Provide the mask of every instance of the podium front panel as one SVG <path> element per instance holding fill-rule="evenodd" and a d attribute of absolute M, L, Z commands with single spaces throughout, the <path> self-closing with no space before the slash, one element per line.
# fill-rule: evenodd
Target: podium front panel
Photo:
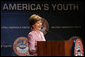
<path fill-rule="evenodd" d="M 71 53 L 73 41 L 38 41 L 37 44 L 37 50 L 38 56 L 71 56 L 73 54 Z"/>

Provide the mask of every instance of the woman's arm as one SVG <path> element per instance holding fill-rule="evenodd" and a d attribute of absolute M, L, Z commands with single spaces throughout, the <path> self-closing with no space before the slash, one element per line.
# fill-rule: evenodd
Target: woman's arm
<path fill-rule="evenodd" d="M 35 40 L 32 34 L 29 34 L 28 37 L 29 41 L 28 39 L 29 43 L 29 51 L 31 55 L 34 55 L 36 52 L 35 41 Z"/>

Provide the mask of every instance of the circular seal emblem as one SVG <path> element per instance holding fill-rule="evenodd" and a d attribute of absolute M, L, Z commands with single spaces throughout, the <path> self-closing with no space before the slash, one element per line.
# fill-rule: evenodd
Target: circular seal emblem
<path fill-rule="evenodd" d="M 41 29 L 40 31 L 44 33 L 44 35 L 46 35 L 48 30 L 49 30 L 49 25 L 46 19 L 43 18 L 42 20 L 42 24 Z"/>
<path fill-rule="evenodd" d="M 72 52 L 73 56 L 84 56 L 83 45 L 81 40 L 77 38 L 75 38 L 73 43 Z"/>
<path fill-rule="evenodd" d="M 25 37 L 20 37 L 16 39 L 13 45 L 14 52 L 18 55 L 21 56 L 26 56 L 28 53 L 28 48 L 29 50 L 28 45 L 28 39 Z"/>

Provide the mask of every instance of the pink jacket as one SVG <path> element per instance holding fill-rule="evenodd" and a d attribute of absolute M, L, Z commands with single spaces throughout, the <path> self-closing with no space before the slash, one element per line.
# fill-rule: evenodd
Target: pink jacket
<path fill-rule="evenodd" d="M 29 50 L 32 51 L 30 50 L 35 50 L 36 52 L 37 48 L 36 49 L 37 46 L 37 41 L 46 41 L 43 33 L 41 32 L 40 31 L 40 35 L 34 30 L 33 30 L 28 34 L 29 46 Z"/>

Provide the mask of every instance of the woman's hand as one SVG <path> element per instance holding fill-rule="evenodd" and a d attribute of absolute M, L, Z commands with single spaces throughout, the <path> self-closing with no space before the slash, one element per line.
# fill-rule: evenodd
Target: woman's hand
<path fill-rule="evenodd" d="M 30 53 L 32 55 L 37 56 L 37 51 L 35 50 L 31 50 Z"/>

